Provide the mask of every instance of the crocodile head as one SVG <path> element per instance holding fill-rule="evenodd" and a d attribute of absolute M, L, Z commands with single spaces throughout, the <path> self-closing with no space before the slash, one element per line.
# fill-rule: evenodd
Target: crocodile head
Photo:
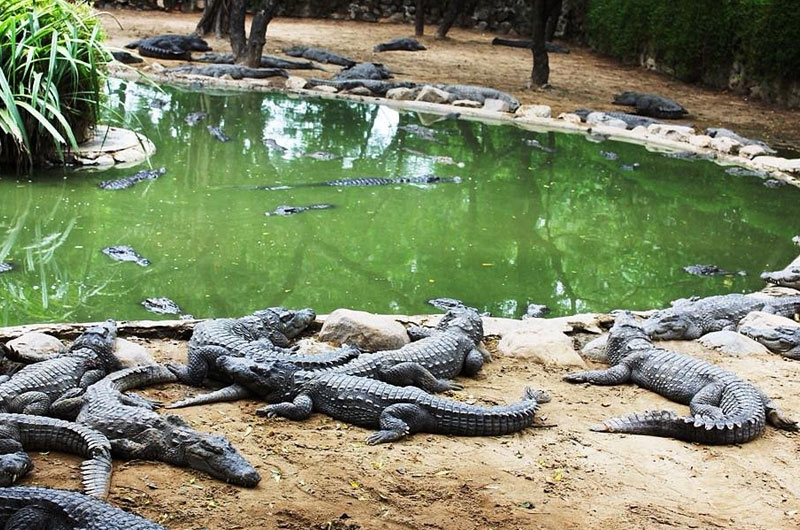
<path fill-rule="evenodd" d="M 182 456 L 183 464 L 189 467 L 206 473 L 215 478 L 243 487 L 255 487 L 262 479 L 257 471 L 232 445 L 227 439 L 219 435 L 210 434 L 197 431 L 191 428 L 177 416 L 166 416 L 165 420 L 178 426 L 172 433 L 172 445 L 176 447 Z"/>
<path fill-rule="evenodd" d="M 649 337 L 658 340 L 685 340 L 698 338 L 703 334 L 701 329 L 697 325 L 696 320 L 685 312 L 673 308 L 660 311 L 649 318 L 643 323 L 644 330 Z"/>
<path fill-rule="evenodd" d="M 800 266 L 794 265 L 796 266 L 789 266 L 782 270 L 769 272 L 763 272 L 760 277 L 764 280 L 772 284 L 785 287 L 800 289 Z"/>
<path fill-rule="evenodd" d="M 615 322 L 609 333 L 606 348 L 606 353 L 609 364 L 614 365 L 618 363 L 633 351 L 652 347 L 652 343 L 649 338 L 642 325 L 638 323 L 630 312 L 626 311 L 615 312 Z"/>
<path fill-rule="evenodd" d="M 483 327 L 481 318 L 477 310 L 465 306 L 458 308 L 450 309 L 442 318 L 442 326 L 446 329 L 458 329 L 462 331 L 476 344 L 483 340 Z"/>
<path fill-rule="evenodd" d="M 270 328 L 276 330 L 287 339 L 291 339 L 296 337 L 306 329 L 314 322 L 316 315 L 312 309 L 308 308 L 297 310 L 291 310 L 280 307 L 274 307 L 254 312 L 253 315 L 261 319 L 264 324 Z M 280 347 L 285 345 L 278 344 Z"/>
<path fill-rule="evenodd" d="M 115 321 L 109 319 L 102 323 L 88 328 L 83 334 L 76 338 L 70 350 L 75 351 L 81 349 L 87 349 L 92 351 L 102 363 L 107 372 L 117 370 L 121 368 L 119 361 L 114 354 L 114 346 L 117 336 L 117 326 Z"/>
<path fill-rule="evenodd" d="M 0 486 L 5 487 L 10 486 L 15 483 L 17 479 L 25 475 L 34 468 L 33 463 L 30 458 L 24 451 L 22 446 L 18 441 L 9 438 L 0 440 L 0 472 Z"/>
<path fill-rule="evenodd" d="M 277 361 L 259 363 L 247 358 L 240 358 L 228 356 L 222 356 L 217 361 L 217 369 L 226 374 L 236 383 L 244 387 L 257 396 L 270 403 L 276 403 L 284 401 L 291 401 L 296 393 L 295 388 L 294 375 L 301 369 L 292 363 Z"/>
<path fill-rule="evenodd" d="M 800 345 L 800 328 L 782 326 L 778 326 L 774 328 L 757 328 L 750 326 L 742 326 L 739 332 L 748 337 L 760 343 L 773 352 L 786 352 Z"/>

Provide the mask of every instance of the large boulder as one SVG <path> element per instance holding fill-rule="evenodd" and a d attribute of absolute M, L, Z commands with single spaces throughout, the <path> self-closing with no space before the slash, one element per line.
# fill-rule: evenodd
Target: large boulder
<path fill-rule="evenodd" d="M 546 105 L 521 105 L 516 111 L 516 116 L 525 119 L 530 119 L 551 118 L 552 114 L 552 110 L 550 106 Z"/>
<path fill-rule="evenodd" d="M 365 351 L 376 351 L 398 349 L 410 341 L 404 326 L 390 317 L 377 315 L 365 312 L 346 309 L 338 309 L 330 314 L 325 320 L 319 335 L 320 340 L 338 345 L 345 344 L 353 344 Z"/>
<path fill-rule="evenodd" d="M 764 354 L 768 353 L 767 348 L 750 338 L 737 332 L 725 330 L 709 333 L 698 339 L 701 344 L 708 348 L 716 350 L 724 354 L 734 356 L 744 356 L 756 354 Z"/>
<path fill-rule="evenodd" d="M 581 356 L 597 362 L 602 362 L 606 363 L 608 362 L 606 350 L 608 338 L 608 333 L 596 338 L 584 345 L 581 351 Z"/>
<path fill-rule="evenodd" d="M 671 140 L 688 142 L 691 137 L 695 135 L 695 131 L 693 127 L 669 124 L 652 124 L 648 126 L 648 132 L 652 135 Z"/>
<path fill-rule="evenodd" d="M 116 341 L 114 355 L 120 362 L 123 368 L 129 368 L 137 366 L 153 365 L 157 364 L 144 347 L 138 344 L 125 339 L 118 338 Z"/>
<path fill-rule="evenodd" d="M 435 103 L 440 104 L 447 104 L 454 100 L 454 96 L 448 92 L 439 89 L 429 85 L 425 85 L 420 90 L 416 97 L 416 101 Z"/>
<path fill-rule="evenodd" d="M 524 358 L 539 364 L 551 366 L 586 368 L 585 363 L 573 347 L 572 339 L 563 333 L 551 328 L 531 327 L 533 328 L 521 328 L 504 334 L 497 347 L 498 354 Z"/>
<path fill-rule="evenodd" d="M 6 343 L 6 345 L 14 350 L 23 356 L 34 356 L 34 357 L 51 355 L 66 350 L 65 345 L 58 339 L 50 335 L 39 332 L 28 332 Z"/>
<path fill-rule="evenodd" d="M 627 123 L 624 121 L 602 112 L 591 112 L 586 117 L 586 123 L 593 125 L 601 125 L 623 129 L 627 129 Z"/>

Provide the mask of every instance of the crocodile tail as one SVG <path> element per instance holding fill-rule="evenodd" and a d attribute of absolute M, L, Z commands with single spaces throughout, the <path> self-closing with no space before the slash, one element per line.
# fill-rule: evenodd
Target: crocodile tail
<path fill-rule="evenodd" d="M 178 51 L 156 47 L 154 46 L 144 44 L 140 44 L 138 47 L 139 54 L 143 56 L 169 60 L 191 60 L 191 55 L 189 51 Z"/>
<path fill-rule="evenodd" d="M 713 418 L 702 416 L 678 416 L 674 411 L 666 410 L 659 411 L 647 411 L 623 417 L 613 418 L 589 429 L 593 431 L 638 434 L 673 438 L 693 442 L 716 445 L 737 444 L 747 442 L 757 437 L 763 432 L 765 424 L 764 420 L 754 416 L 745 420 L 728 418 Z"/>
<path fill-rule="evenodd" d="M 92 459 L 86 460 L 81 464 L 81 473 L 84 490 L 87 495 L 100 498 L 104 498 L 108 495 L 110 484 L 112 469 L 112 464 L 110 456 L 103 456 L 99 455 Z"/>
<path fill-rule="evenodd" d="M 432 432 L 465 436 L 492 436 L 501 435 L 517 432 L 533 424 L 535 420 L 535 412 L 539 409 L 539 404 L 551 400 L 545 392 L 526 388 L 521 401 L 505 406 L 483 407 L 454 402 L 438 398 L 432 398 L 433 405 L 429 411 L 433 414 L 435 424 Z"/>
<path fill-rule="evenodd" d="M 186 398 L 167 405 L 165 408 L 170 409 L 180 408 L 205 404 L 220 402 L 224 402 L 235 401 L 249 397 L 251 394 L 247 389 L 237 384 L 233 384 L 215 391 Z"/>
<path fill-rule="evenodd" d="M 152 385 L 170 382 L 176 382 L 178 379 L 176 375 L 165 366 L 161 364 L 139 366 L 115 372 L 104 378 L 112 384 L 115 389 L 121 392 L 147 385 Z"/>

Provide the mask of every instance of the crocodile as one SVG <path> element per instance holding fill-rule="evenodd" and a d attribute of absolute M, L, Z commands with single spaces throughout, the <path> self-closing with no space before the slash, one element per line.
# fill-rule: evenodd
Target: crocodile
<path fill-rule="evenodd" d="M 307 81 L 312 86 L 331 86 L 337 89 L 338 91 L 349 90 L 360 87 L 364 87 L 368 89 L 376 95 L 385 96 L 388 91 L 395 88 L 417 88 L 418 83 L 407 81 L 390 81 L 367 79 L 355 79 L 339 80 L 312 78 Z"/>
<path fill-rule="evenodd" d="M 133 55 L 127 52 L 119 50 L 121 51 L 111 51 L 112 58 L 117 61 L 124 64 L 135 64 L 142 63 L 143 59 L 139 57 Z"/>
<path fill-rule="evenodd" d="M 605 159 L 611 161 L 617 160 L 619 159 L 619 155 L 617 153 L 609 151 L 605 151 L 601 150 L 600 155 Z"/>
<path fill-rule="evenodd" d="M 102 253 L 117 261 L 129 262 L 133 262 L 140 266 L 145 267 L 150 266 L 150 261 L 138 254 L 131 246 L 125 245 L 119 245 L 115 246 L 107 247 L 101 250 Z"/>
<path fill-rule="evenodd" d="M 223 143 L 228 142 L 232 139 L 228 136 L 227 136 L 221 126 L 217 126 L 209 125 L 207 128 L 208 132 L 217 140 Z"/>
<path fill-rule="evenodd" d="M 277 191 L 305 187 L 361 187 L 382 186 L 399 185 L 403 184 L 418 185 L 445 183 L 460 183 L 462 178 L 457 176 L 451 177 L 441 177 L 429 174 L 416 177 L 374 177 L 352 178 L 340 179 L 310 183 L 303 183 L 291 185 L 269 186 L 262 186 L 248 187 L 248 189 L 267 191 Z"/>
<path fill-rule="evenodd" d="M 200 121 L 205 120 L 209 115 L 205 112 L 201 111 L 197 111 L 188 114 L 184 119 L 185 123 L 191 126 L 197 125 Z"/>
<path fill-rule="evenodd" d="M 8 262 L 0 262 L 0 273 L 11 272 L 14 268 L 13 264 L 12 264 Z"/>
<path fill-rule="evenodd" d="M 746 271 L 741 270 L 735 271 L 730 271 L 722 269 L 715 265 L 699 264 L 681 267 L 682 269 L 689 274 L 697 276 L 732 276 L 734 275 L 743 276 L 747 275 Z"/>
<path fill-rule="evenodd" d="M 548 153 L 554 153 L 555 149 L 554 148 L 542 145 L 538 140 L 534 139 L 522 139 L 523 143 L 528 146 L 539 150 Z"/>
<path fill-rule="evenodd" d="M 158 314 L 181 314 L 181 309 L 177 303 L 166 297 L 159 297 L 155 298 L 148 298 L 141 302 L 141 304 L 147 311 Z"/>
<path fill-rule="evenodd" d="M 643 116 L 627 113 L 615 111 L 598 111 L 587 109 L 579 109 L 572 112 L 580 117 L 585 122 L 590 114 L 597 112 L 604 114 L 605 116 L 623 121 L 626 125 L 626 129 L 631 130 L 639 126 L 648 127 L 653 124 L 662 124 L 663 121 Z"/>
<path fill-rule="evenodd" d="M 619 94 L 614 94 L 612 102 L 614 104 L 635 107 L 637 114 L 659 118 L 673 119 L 685 117 L 689 112 L 676 101 L 653 94 L 640 93 L 632 91 L 626 91 Z"/>
<path fill-rule="evenodd" d="M 777 151 L 762 141 L 743 137 L 731 130 L 724 128 L 708 128 L 705 130 L 705 134 L 713 138 L 719 138 L 726 137 L 745 145 L 756 145 L 762 147 L 765 153 L 771 154 L 775 154 Z"/>
<path fill-rule="evenodd" d="M 76 421 L 106 435 L 110 442 L 113 456 L 125 459 L 142 459 L 162 461 L 173 465 L 192 468 L 233 484 L 246 487 L 255 487 L 260 480 L 260 475 L 236 450 L 225 437 L 193 430 L 181 417 L 173 415 L 160 415 L 152 410 L 158 404 L 140 396 L 124 394 L 127 390 L 143 386 L 177 381 L 177 377 L 166 366 L 157 364 L 131 368 L 115 372 L 88 388 L 84 395 L 79 398 L 81 405 Z"/>
<path fill-rule="evenodd" d="M 415 39 L 406 37 L 392 39 L 384 43 L 377 44 L 373 47 L 374 52 L 395 51 L 417 51 L 426 50 L 427 48 Z"/>
<path fill-rule="evenodd" d="M 90 428 L 73 422 L 33 415 L 0 413 L 0 486 L 8 486 L 27 473 L 34 466 L 24 450 L 53 450 L 76 454 L 88 458 L 81 465 L 81 472 L 84 489 L 87 494 L 98 497 L 105 497 L 108 493 L 112 468 L 109 441 L 104 435 Z"/>
<path fill-rule="evenodd" d="M 432 86 L 453 94 L 456 100 L 465 99 L 476 101 L 483 104 L 486 99 L 497 99 L 506 102 L 509 106 L 509 111 L 514 112 L 519 108 L 520 104 L 519 100 L 507 93 L 491 88 L 472 85 L 453 84 L 436 84 Z"/>
<path fill-rule="evenodd" d="M 788 358 L 796 360 L 800 360 L 800 327 L 794 326 L 758 327 L 743 325 L 739 330 L 740 333 L 760 343 L 772 352 L 780 354 Z"/>
<path fill-rule="evenodd" d="M 431 141 L 436 141 L 436 135 L 438 132 L 437 130 L 427 127 L 419 125 L 413 124 L 398 126 L 398 130 L 402 130 L 420 137 L 426 140 Z"/>
<path fill-rule="evenodd" d="M 8 412 L 29 414 L 74 417 L 74 412 L 65 406 L 65 399 L 79 395 L 90 385 L 101 379 L 108 373 L 120 368 L 120 364 L 113 351 L 116 338 L 116 325 L 114 321 L 109 320 L 103 323 L 89 328 L 73 342 L 69 350 L 57 357 L 24 367 L 7 381 L 0 384 L 0 412 Z"/>
<path fill-rule="evenodd" d="M 15 486 L 8 488 L 0 488 L 0 527 L 11 530 L 166 530 L 162 526 L 134 514 L 129 513 L 97 499 L 75 492 L 48 488 Z"/>
<path fill-rule="evenodd" d="M 278 76 L 288 78 L 289 74 L 285 69 L 279 68 L 253 68 L 241 65 L 227 64 L 215 64 L 213 65 L 196 66 L 191 65 L 172 67 L 164 70 L 165 73 L 169 73 L 185 75 L 190 75 L 220 78 L 218 77 L 229 76 L 233 79 L 253 78 L 260 79 Z"/>
<path fill-rule="evenodd" d="M 125 48 L 133 49 L 138 48 L 139 54 L 143 56 L 161 59 L 176 60 L 191 60 L 191 51 L 206 52 L 212 50 L 206 41 L 195 35 L 164 34 L 150 37 L 132 42 L 126 45 Z"/>
<path fill-rule="evenodd" d="M 572 383 L 588 383 L 600 385 L 614 385 L 632 382 L 676 402 L 689 405 L 691 415 L 681 417 L 673 411 L 649 411 L 625 417 L 611 419 L 591 428 L 595 431 L 641 434 L 676 438 L 687 441 L 709 444 L 737 444 L 747 442 L 759 436 L 764 430 L 767 422 L 780 429 L 797 431 L 797 423 L 786 416 L 762 390 L 732 373 L 710 363 L 654 346 L 644 329 L 629 312 L 620 312 L 609 334 L 606 352 L 611 369 L 568 373 L 563 380 Z"/>
<path fill-rule="evenodd" d="M 495 37 L 491 42 L 492 45 L 531 49 L 532 44 L 532 40 L 514 40 L 499 38 Z M 545 48 L 548 53 L 556 53 L 569 54 L 570 50 L 567 48 L 551 42 L 545 42 Z"/>
<path fill-rule="evenodd" d="M 98 186 L 102 189 L 107 190 L 118 190 L 127 189 L 142 181 L 155 180 L 166 173 L 166 168 L 163 167 L 155 170 L 141 170 L 130 176 L 117 179 L 99 182 Z"/>
<path fill-rule="evenodd" d="M 485 349 L 479 346 L 483 338 L 483 330 L 481 318 L 475 310 L 462 306 L 447 313 L 438 328 L 425 336 L 396 350 L 379 351 L 372 354 L 363 354 L 352 360 L 338 366 L 306 369 L 308 373 L 335 374 L 372 378 L 396 385 L 405 386 L 412 385 L 432 393 L 462 389 L 461 385 L 449 380 L 461 374 L 474 376 L 489 357 Z M 185 399 L 169 406 L 173 408 L 225 401 L 234 401 L 258 394 L 259 386 L 249 388 L 249 382 L 253 376 L 246 368 L 263 360 L 250 357 L 230 359 L 225 365 L 225 375 L 234 380 L 233 384 L 213 392 Z M 248 376 L 241 380 L 236 377 L 244 371 Z M 266 358 L 268 363 L 274 359 Z"/>
<path fill-rule="evenodd" d="M 339 359 L 323 356 L 295 356 L 282 348 L 288 347 L 291 339 L 302 333 L 316 318 L 314 311 L 309 308 L 298 310 L 288 310 L 282 307 L 275 307 L 257 311 L 250 315 L 238 319 L 228 318 L 206 320 L 196 325 L 188 345 L 187 365 L 169 365 L 183 383 L 196 386 L 202 383 L 218 357 L 227 355 L 244 356 L 251 353 L 268 352 L 282 358 L 296 357 L 297 362 L 325 363 L 330 362 L 336 363 Z"/>
<path fill-rule="evenodd" d="M 781 270 L 775 271 L 765 271 L 759 276 L 764 280 L 771 284 L 800 290 L 800 257 Z M 800 236 L 795 236 L 792 240 L 796 245 L 800 246 Z"/>
<path fill-rule="evenodd" d="M 263 68 L 275 68 L 287 70 L 294 69 L 300 69 L 309 70 L 313 69 L 320 70 L 325 70 L 309 61 L 297 61 L 266 55 L 261 55 L 259 66 Z M 208 63 L 221 64 L 234 64 L 234 58 L 232 53 L 207 53 L 193 59 L 196 61 Z"/>
<path fill-rule="evenodd" d="M 380 63 L 364 62 L 343 69 L 332 78 L 335 80 L 362 79 L 379 80 L 383 80 L 391 78 L 392 74 L 387 67 Z"/>
<path fill-rule="evenodd" d="M 306 153 L 302 155 L 305 158 L 310 158 L 316 160 L 334 160 L 342 157 L 336 154 L 324 151 L 314 151 L 316 152 Z"/>
<path fill-rule="evenodd" d="M 657 312 L 644 322 L 643 327 L 650 337 L 659 340 L 687 340 L 696 339 L 710 332 L 735 329 L 740 320 L 753 311 L 761 311 L 791 318 L 800 310 L 800 295 L 775 297 L 742 295 L 734 294 L 713 296 L 685 302 Z"/>
<path fill-rule="evenodd" d="M 527 305 L 525 313 L 522 316 L 522 320 L 525 320 L 533 318 L 542 318 L 550 312 L 550 308 L 546 305 L 536 304 L 531 303 Z"/>
<path fill-rule="evenodd" d="M 313 204 L 306 206 L 296 206 L 284 205 L 278 206 L 274 211 L 265 212 L 265 216 L 289 216 L 312 210 L 331 209 L 335 208 L 334 204 L 320 203 L 318 204 Z"/>
<path fill-rule="evenodd" d="M 355 65 L 356 61 L 342 56 L 324 49 L 313 47 L 296 46 L 282 50 L 286 54 L 293 57 L 300 57 L 326 64 L 334 64 L 347 67 Z"/>

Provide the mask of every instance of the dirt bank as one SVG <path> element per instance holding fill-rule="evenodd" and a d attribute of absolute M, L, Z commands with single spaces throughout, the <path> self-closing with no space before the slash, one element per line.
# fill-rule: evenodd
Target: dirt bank
<path fill-rule="evenodd" d="M 636 67 L 627 67 L 574 45 L 570 54 L 550 54 L 552 89 L 543 91 L 524 89 L 530 74 L 531 56 L 527 50 L 490 46 L 493 35 L 469 30 L 453 29 L 446 42 L 432 39 L 435 29 L 427 26 L 423 41 L 429 50 L 421 52 L 372 52 L 372 45 L 399 36 L 407 36 L 414 31 L 411 26 L 308 19 L 278 19 L 270 23 L 265 53 L 279 53 L 282 47 L 299 44 L 322 46 L 356 59 L 382 62 L 398 73 L 398 79 L 435 82 L 480 84 L 511 92 L 525 103 L 540 103 L 552 106 L 554 115 L 579 108 L 612 109 L 621 110 L 610 105 L 611 95 L 624 89 L 658 93 L 678 100 L 692 112 L 690 121 L 700 127 L 721 126 L 777 144 L 789 144 L 800 150 L 800 111 L 791 111 L 747 100 L 737 95 L 697 87 Z M 158 11 L 113 10 L 102 20 L 113 45 L 121 46 L 134 39 L 159 33 L 190 33 L 196 24 L 200 14 L 167 13 Z M 215 51 L 230 51 L 229 42 L 211 38 L 210 42 Z M 329 67 L 330 73 L 321 75 L 331 76 L 337 67 Z"/>

